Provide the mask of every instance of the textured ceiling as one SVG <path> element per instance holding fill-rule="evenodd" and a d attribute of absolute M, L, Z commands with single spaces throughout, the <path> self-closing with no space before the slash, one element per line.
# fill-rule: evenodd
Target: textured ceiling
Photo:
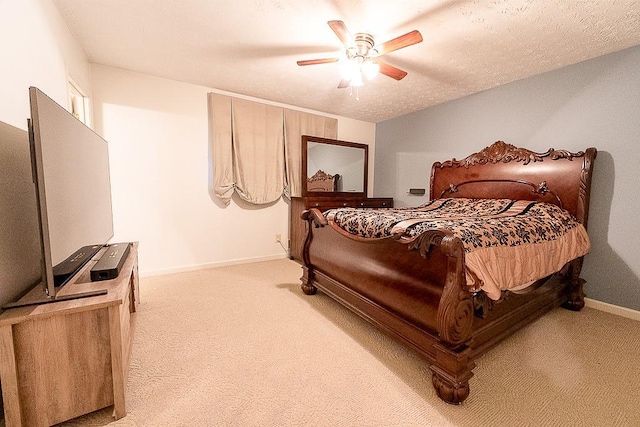
<path fill-rule="evenodd" d="M 640 2 L 608 0 L 334 0 L 53 0 L 64 20 L 92 62 L 176 80 L 370 122 L 379 122 L 527 77 L 640 44 Z M 384 55 L 384 61 L 408 72 L 408 76 L 399 82 L 381 74 L 358 90 L 358 100 L 346 89 L 336 89 L 340 79 L 337 63 L 298 67 L 295 60 L 337 56 L 343 52 L 342 44 L 326 23 L 330 20 L 343 20 L 351 33 L 368 32 L 380 43 L 416 29 L 422 33 L 424 42 Z"/>

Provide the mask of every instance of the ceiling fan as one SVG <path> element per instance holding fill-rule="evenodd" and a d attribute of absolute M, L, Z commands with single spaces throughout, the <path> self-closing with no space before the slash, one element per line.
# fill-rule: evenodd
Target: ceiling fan
<path fill-rule="evenodd" d="M 351 86 L 362 86 L 364 77 L 369 79 L 375 76 L 378 72 L 399 81 L 406 76 L 407 72 L 377 59 L 387 53 L 419 43 L 423 40 L 422 36 L 419 31 L 415 30 L 378 45 L 375 44 L 374 37 L 367 33 L 358 33 L 352 35 L 342 20 L 332 20 L 327 23 L 346 48 L 346 59 L 342 64 L 342 79 L 337 88 L 345 88 Z M 338 62 L 341 58 L 326 58 L 296 61 L 298 65 L 302 66 Z"/>

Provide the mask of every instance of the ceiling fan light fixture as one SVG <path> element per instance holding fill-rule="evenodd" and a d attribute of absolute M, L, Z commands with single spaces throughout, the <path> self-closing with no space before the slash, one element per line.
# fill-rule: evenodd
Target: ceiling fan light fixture
<path fill-rule="evenodd" d="M 337 88 L 355 87 L 362 86 L 364 79 L 371 80 L 379 73 L 399 81 L 408 74 L 404 71 L 384 62 L 378 62 L 377 58 L 388 53 L 422 42 L 422 36 L 419 31 L 415 30 L 377 45 L 372 35 L 368 33 L 356 33 L 353 37 L 346 27 L 343 21 L 337 20 L 332 20 L 327 23 L 345 47 L 344 56 L 340 58 L 325 58 L 312 60 L 296 61 L 299 66 L 329 63 L 330 62 L 340 62 L 340 72 L 342 79 Z"/>
<path fill-rule="evenodd" d="M 354 74 L 350 81 L 350 85 L 356 87 L 358 87 L 363 86 L 364 82 L 363 83 L 362 73 L 358 71 L 359 72 L 354 73 Z"/>
<path fill-rule="evenodd" d="M 372 80 L 378 74 L 380 69 L 380 65 L 377 63 L 367 60 L 362 64 L 361 69 L 362 73 L 365 77 L 368 80 Z"/>
<path fill-rule="evenodd" d="M 343 58 L 340 62 L 340 75 L 343 80 L 350 82 L 350 86 L 361 86 L 364 84 L 364 80 L 371 80 L 377 75 L 380 69 L 380 65 L 372 61 L 359 55 L 356 56 Z"/>
<path fill-rule="evenodd" d="M 359 73 L 359 67 L 357 63 L 351 58 L 345 58 L 340 61 L 340 75 L 343 80 L 352 80 L 355 75 Z"/>

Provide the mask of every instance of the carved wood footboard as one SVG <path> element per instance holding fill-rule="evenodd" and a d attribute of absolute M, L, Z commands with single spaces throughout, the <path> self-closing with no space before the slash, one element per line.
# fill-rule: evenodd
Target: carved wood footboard
<path fill-rule="evenodd" d="M 303 283 L 302 288 L 305 293 L 312 294 L 319 288 L 358 314 L 419 352 L 429 361 L 433 376 L 433 382 L 440 397 L 451 403 L 460 403 L 467 397 L 474 364 L 470 357 L 469 339 L 472 331 L 474 306 L 471 294 L 464 289 L 464 253 L 461 241 L 445 232 L 435 231 L 422 234 L 418 238 L 408 241 L 391 238 L 369 243 L 348 237 L 333 227 L 329 226 L 320 212 L 314 209 L 304 213 L 303 217 L 310 225 L 304 252 Z M 399 257 L 380 256 L 393 251 L 403 255 L 404 260 Z M 339 260 L 348 260 L 349 268 L 338 267 Z"/>
<path fill-rule="evenodd" d="M 307 235 L 302 252 L 303 264 L 302 290 L 307 294 L 314 294 L 318 288 L 384 331 L 420 353 L 429 364 L 435 389 L 439 397 L 447 402 L 457 404 L 465 400 L 469 394 L 469 379 L 473 376 L 474 360 L 509 335 L 560 304 L 578 310 L 584 305 L 580 272 L 582 258 L 571 261 L 559 272 L 538 282 L 525 293 L 505 292 L 499 301 L 488 300 L 482 291 L 473 293 L 466 285 L 464 248 L 461 240 L 445 230 L 430 230 L 411 238 L 401 235 L 377 239 L 366 239 L 350 235 L 326 219 L 320 211 L 312 209 L 301 215 L 307 223 Z M 433 164 L 431 180 L 431 197 L 450 191 L 450 197 L 515 198 L 560 204 L 586 225 L 592 168 L 597 150 L 592 148 L 580 153 L 550 150 L 540 154 L 499 142 L 464 160 Z M 544 183 L 526 191 L 520 181 Z"/>

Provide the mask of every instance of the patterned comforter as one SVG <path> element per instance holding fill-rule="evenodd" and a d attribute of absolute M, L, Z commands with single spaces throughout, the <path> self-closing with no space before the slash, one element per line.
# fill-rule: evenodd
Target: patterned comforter
<path fill-rule="evenodd" d="M 473 291 L 484 290 L 491 299 L 499 299 L 503 290 L 517 290 L 558 271 L 569 261 L 586 254 L 591 247 L 585 228 L 566 211 L 555 205 L 547 203 L 504 199 L 476 199 L 450 198 L 433 200 L 415 208 L 366 209 L 345 208 L 331 210 L 324 213 L 327 220 L 351 234 L 372 239 L 388 237 L 400 233 L 410 237 L 416 236 L 427 230 L 440 229 L 448 230 L 461 239 L 465 249 L 465 258 L 467 286 Z"/>

